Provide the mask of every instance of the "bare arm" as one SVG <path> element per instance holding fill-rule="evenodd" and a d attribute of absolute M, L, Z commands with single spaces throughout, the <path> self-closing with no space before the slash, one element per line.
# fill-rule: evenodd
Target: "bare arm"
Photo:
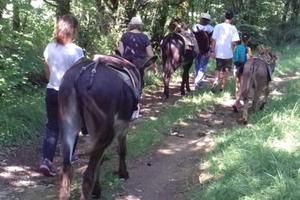
<path fill-rule="evenodd" d="M 148 57 L 150 58 L 154 56 L 153 51 L 151 45 L 148 45 L 146 48 L 146 52 Z"/>
<path fill-rule="evenodd" d="M 215 53 L 215 48 L 216 42 L 213 38 L 211 42 L 211 55 L 209 55 L 213 58 L 215 58 L 216 54 Z"/>
<path fill-rule="evenodd" d="M 124 46 L 122 42 L 120 41 L 119 43 L 118 50 L 122 56 L 124 53 Z"/>
<path fill-rule="evenodd" d="M 146 47 L 146 51 L 148 58 L 150 58 L 154 56 L 154 55 L 151 45 L 149 45 Z M 153 72 L 155 75 L 159 73 L 158 72 L 156 64 L 153 64 L 151 68 Z"/>

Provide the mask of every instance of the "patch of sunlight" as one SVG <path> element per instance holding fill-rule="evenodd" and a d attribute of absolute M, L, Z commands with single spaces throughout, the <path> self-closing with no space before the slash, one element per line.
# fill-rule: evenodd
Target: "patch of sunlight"
<path fill-rule="evenodd" d="M 198 178 L 199 179 L 199 183 L 202 184 L 203 184 L 209 181 L 213 178 L 213 177 L 214 176 L 209 173 L 204 173 L 204 172 L 200 174 Z"/>
<path fill-rule="evenodd" d="M 15 181 L 11 182 L 11 184 L 17 187 L 26 187 L 36 185 L 36 182 L 34 181 L 27 180 L 29 181 L 23 180 L 18 180 L 20 181 Z"/>
<path fill-rule="evenodd" d="M 155 121 L 159 120 L 157 119 L 159 118 L 151 116 L 150 119 L 150 120 Z"/>
<path fill-rule="evenodd" d="M 215 99 L 216 98 L 211 95 L 207 93 L 204 93 L 204 94 L 200 96 L 196 96 L 184 98 L 180 100 L 180 102 L 187 103 L 200 104 L 202 102 L 207 102 L 211 101 Z"/>
<path fill-rule="evenodd" d="M 298 142 L 294 142 L 296 141 L 295 138 L 297 135 L 297 134 L 293 132 L 290 132 L 286 134 L 284 138 L 280 139 L 276 138 L 271 139 L 267 141 L 267 145 L 273 149 L 279 151 L 285 151 L 289 153 L 292 153 L 296 151 L 300 145 Z"/>
<path fill-rule="evenodd" d="M 156 151 L 162 154 L 168 155 L 172 155 L 176 153 L 174 150 L 168 149 L 159 149 Z"/>
<path fill-rule="evenodd" d="M 4 168 L 7 172 L 23 172 L 28 170 L 31 168 L 27 167 L 13 166 L 8 166 Z"/>
<path fill-rule="evenodd" d="M 123 196 L 119 198 L 116 198 L 116 200 L 140 200 L 142 199 L 138 197 L 133 195 L 129 195 L 127 196 Z"/>
<path fill-rule="evenodd" d="M 7 178 L 13 177 L 11 176 L 13 175 L 9 172 L 1 172 L 0 175 L 0 177 Z"/>
<path fill-rule="evenodd" d="M 290 124 L 290 122 L 294 120 L 294 118 L 291 114 L 290 112 L 287 116 L 287 114 L 279 113 L 274 113 L 272 117 L 272 120 L 274 124 L 282 124 L 287 123 L 285 124 Z"/>

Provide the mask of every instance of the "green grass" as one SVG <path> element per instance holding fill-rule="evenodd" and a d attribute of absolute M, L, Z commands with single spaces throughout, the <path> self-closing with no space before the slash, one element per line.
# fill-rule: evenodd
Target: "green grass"
<path fill-rule="evenodd" d="M 0 147 L 7 147 L 16 146 L 22 143 L 30 142 L 35 139 L 40 135 L 43 126 L 44 118 L 44 99 L 43 90 L 36 88 L 35 89 L 29 88 L 23 88 L 22 90 L 20 89 L 16 92 L 17 91 L 12 91 L 8 94 L 3 95 L 0 100 Z"/>
<path fill-rule="evenodd" d="M 264 111 L 250 115 L 249 125 L 245 127 L 241 126 L 231 127 L 213 137 L 215 145 L 212 151 L 200 159 L 199 168 L 204 169 L 204 173 L 208 179 L 203 179 L 188 195 L 188 199 L 194 200 L 198 199 L 213 200 L 234 200 L 238 199 L 249 200 L 259 200 L 263 199 L 282 200 L 292 200 L 300 199 L 300 134 L 299 136 L 300 128 L 300 101 L 299 97 L 300 91 L 300 78 L 290 81 L 284 84 L 281 95 L 274 96 L 267 105 Z M 282 49 L 283 53 L 278 63 L 276 75 L 295 72 L 300 63 L 299 56 L 296 51 L 299 47 L 288 49 Z"/>

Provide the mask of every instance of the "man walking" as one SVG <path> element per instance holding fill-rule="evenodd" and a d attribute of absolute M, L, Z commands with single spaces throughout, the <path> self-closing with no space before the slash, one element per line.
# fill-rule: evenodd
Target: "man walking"
<path fill-rule="evenodd" d="M 198 43 L 199 50 L 198 55 L 197 55 L 195 60 L 194 75 L 194 79 L 195 87 L 199 89 L 202 85 L 203 80 L 205 75 L 207 63 L 208 63 L 210 55 L 210 43 L 212 34 L 214 29 L 213 28 L 210 24 L 211 16 L 207 13 L 202 13 L 200 19 L 199 23 L 194 25 L 192 29 L 196 37 L 196 39 Z"/>
<path fill-rule="evenodd" d="M 234 47 L 236 42 L 240 40 L 239 37 L 238 32 L 235 26 L 231 25 L 232 20 L 234 15 L 232 11 L 230 10 L 225 13 L 225 18 L 224 22 L 219 24 L 215 26 L 214 31 L 212 37 L 212 56 L 215 56 L 216 60 L 215 79 L 213 86 L 211 90 L 213 93 L 217 92 L 217 88 L 221 83 L 220 87 L 220 91 L 223 91 L 227 77 L 228 73 L 231 69 L 232 66 L 233 50 Z"/>

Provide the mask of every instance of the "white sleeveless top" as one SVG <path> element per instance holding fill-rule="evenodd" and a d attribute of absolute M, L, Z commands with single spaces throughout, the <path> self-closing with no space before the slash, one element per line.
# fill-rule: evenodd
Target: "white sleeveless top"
<path fill-rule="evenodd" d="M 47 46 L 44 51 L 44 57 L 49 67 L 50 73 L 49 81 L 47 85 L 47 89 L 48 88 L 54 89 L 58 91 L 61 84 L 64 73 L 75 63 L 84 56 L 83 51 L 80 47 L 72 43 L 71 43 L 64 45 L 59 44 L 54 42 L 50 42 Z"/>

